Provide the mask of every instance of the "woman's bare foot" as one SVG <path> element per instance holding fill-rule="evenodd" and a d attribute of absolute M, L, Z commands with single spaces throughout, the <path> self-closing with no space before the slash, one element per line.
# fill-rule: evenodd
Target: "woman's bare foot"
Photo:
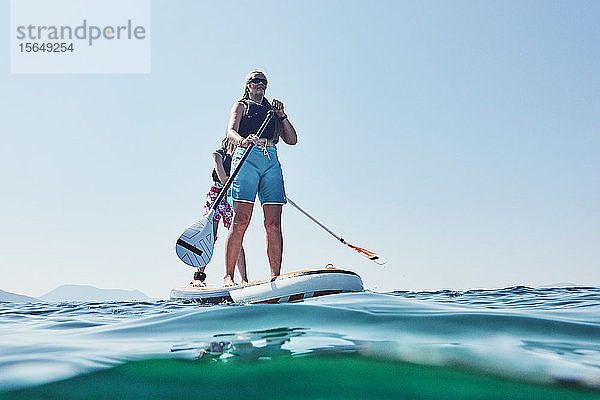
<path fill-rule="evenodd" d="M 233 279 L 230 275 L 226 275 L 224 278 L 224 282 L 223 286 L 225 287 L 229 287 L 234 286 L 236 285 Z"/>

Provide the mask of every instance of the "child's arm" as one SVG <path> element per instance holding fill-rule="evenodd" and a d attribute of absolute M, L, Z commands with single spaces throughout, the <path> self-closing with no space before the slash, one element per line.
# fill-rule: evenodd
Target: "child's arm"
<path fill-rule="evenodd" d="M 223 185 L 227 182 L 228 177 L 225 171 L 223 164 L 223 159 L 220 153 L 214 152 L 213 155 L 215 167 L 215 169 L 219 178 L 219 179 Z"/>

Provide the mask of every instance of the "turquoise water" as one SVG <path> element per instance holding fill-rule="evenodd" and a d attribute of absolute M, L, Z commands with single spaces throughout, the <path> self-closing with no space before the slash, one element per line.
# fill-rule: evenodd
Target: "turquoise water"
<path fill-rule="evenodd" d="M 411 399 L 520 398 L 527 399 L 600 398 L 600 288 L 557 288 L 537 289 L 516 287 L 494 290 L 339 294 L 287 304 L 205 306 L 168 301 L 146 302 L 34 304 L 0 303 L 0 399 L 91 398 L 268 398 L 407 398 Z"/>

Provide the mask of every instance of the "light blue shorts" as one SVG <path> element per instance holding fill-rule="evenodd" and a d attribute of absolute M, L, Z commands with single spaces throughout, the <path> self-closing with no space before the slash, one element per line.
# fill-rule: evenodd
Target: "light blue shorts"
<path fill-rule="evenodd" d="M 234 179 L 231 188 L 231 196 L 234 201 L 241 201 L 254 203 L 257 194 L 262 205 L 269 204 L 280 204 L 282 205 L 287 203 L 285 193 L 282 170 L 277 155 L 277 151 L 275 147 L 266 147 L 266 154 L 265 147 L 254 146 L 237 175 Z M 233 155 L 232 159 L 231 172 L 235 170 L 246 149 L 238 146 Z"/>

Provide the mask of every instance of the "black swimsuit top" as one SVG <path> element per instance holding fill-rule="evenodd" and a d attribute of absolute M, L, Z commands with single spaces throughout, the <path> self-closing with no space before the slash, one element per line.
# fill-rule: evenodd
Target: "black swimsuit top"
<path fill-rule="evenodd" d="M 240 122 L 238 133 L 244 138 L 252 134 L 256 134 L 266 117 L 268 112 L 273 107 L 263 98 L 262 104 L 259 104 L 248 99 L 243 99 L 238 101 L 245 105 L 245 111 Z M 279 135 L 280 123 L 277 118 L 272 118 L 260 138 L 266 138 L 274 143 L 278 143 Z"/>
<path fill-rule="evenodd" d="M 232 154 L 227 154 L 222 148 L 217 150 L 212 154 L 218 154 L 222 157 L 223 161 L 223 166 L 226 173 L 228 177 L 230 174 L 232 158 Z M 222 186 L 220 180 L 216 171 L 216 169 L 213 169 L 212 173 L 212 177 L 216 187 Z"/>

